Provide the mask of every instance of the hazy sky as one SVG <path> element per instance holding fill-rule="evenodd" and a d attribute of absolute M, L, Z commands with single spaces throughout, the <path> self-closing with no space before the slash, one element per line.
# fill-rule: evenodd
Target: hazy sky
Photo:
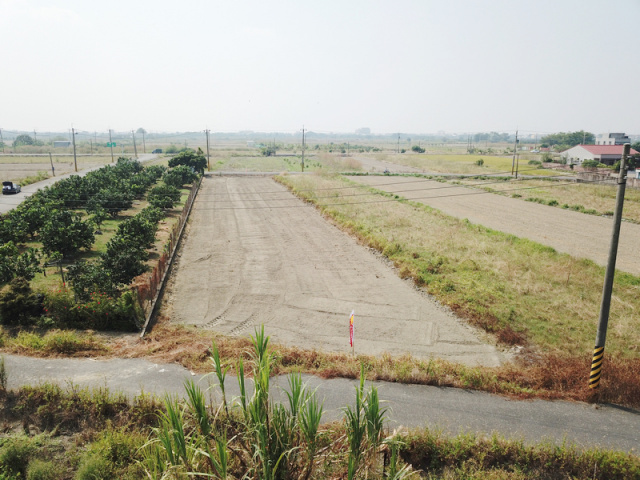
<path fill-rule="evenodd" d="M 304 127 L 318 132 L 351 132 L 360 127 L 370 127 L 374 133 L 397 132 L 417 133 L 521 130 L 540 133 L 586 129 L 593 132 L 621 131 L 640 134 L 640 0 L 417 0 L 217 1 L 113 0 L 106 2 L 83 0 L 0 0 L 0 129 L 66 130 L 72 126 L 82 130 L 125 130 L 143 127 L 150 131 L 218 130 L 295 131 Z"/>

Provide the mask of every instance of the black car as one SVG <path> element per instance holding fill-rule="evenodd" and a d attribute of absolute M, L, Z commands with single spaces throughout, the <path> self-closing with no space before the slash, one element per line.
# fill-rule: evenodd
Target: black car
<path fill-rule="evenodd" d="M 21 186 L 10 181 L 5 181 L 3 182 L 2 183 L 2 194 L 15 194 L 19 193 L 21 190 Z"/>
<path fill-rule="evenodd" d="M 158 148 L 152 151 L 152 154 L 159 154 L 163 153 L 162 149 Z"/>

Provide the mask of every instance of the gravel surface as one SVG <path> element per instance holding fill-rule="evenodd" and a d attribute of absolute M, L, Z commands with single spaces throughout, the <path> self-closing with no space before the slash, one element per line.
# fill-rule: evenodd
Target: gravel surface
<path fill-rule="evenodd" d="M 500 364 L 506 356 L 473 329 L 408 282 L 401 280 L 393 269 L 376 255 L 333 226 L 315 210 L 268 177 L 216 177 L 205 177 L 192 212 L 186 237 L 164 300 L 165 314 L 175 322 L 193 324 L 228 335 L 250 335 L 261 323 L 275 342 L 303 348 L 347 353 L 351 351 L 349 343 L 349 315 L 355 309 L 355 353 L 377 355 L 388 352 L 394 355 L 409 353 L 419 357 L 435 356 L 456 362 L 491 366 Z"/>
<path fill-rule="evenodd" d="M 558 251 L 580 258 L 587 258 L 600 265 L 606 265 L 610 246 L 613 224 L 612 219 L 534 203 L 485 192 L 479 189 L 458 186 L 420 178 L 381 176 L 373 177 L 350 177 L 352 180 L 426 204 L 454 217 L 465 218 L 474 223 L 553 247 Z M 640 234 L 640 225 L 622 222 L 616 268 L 635 275 L 640 275 L 640 256 L 637 251 Z"/>

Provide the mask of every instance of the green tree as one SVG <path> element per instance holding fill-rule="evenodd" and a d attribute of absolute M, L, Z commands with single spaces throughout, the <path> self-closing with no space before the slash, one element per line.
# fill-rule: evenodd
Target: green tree
<path fill-rule="evenodd" d="M 159 185 L 151 189 L 147 197 L 150 204 L 155 207 L 162 209 L 168 209 L 173 208 L 176 203 L 180 201 L 180 191 L 178 188 L 164 184 L 163 185 Z"/>
<path fill-rule="evenodd" d="M 81 249 L 89 249 L 93 244 L 95 239 L 92 226 L 90 222 L 83 222 L 80 216 L 64 209 L 63 211 L 53 211 L 41 230 L 40 235 L 43 246 L 43 253 L 48 254 L 58 252 L 65 257 L 76 253 Z"/>
<path fill-rule="evenodd" d="M 198 173 L 203 174 L 205 169 L 207 165 L 207 160 L 205 156 L 190 149 L 188 149 L 180 153 L 169 160 L 168 165 L 171 169 L 180 165 L 185 165 L 191 167 L 194 171 Z"/>
<path fill-rule="evenodd" d="M 581 144 L 593 144 L 595 141 L 595 134 L 581 130 L 580 131 L 570 132 L 561 132 L 547 135 L 541 138 L 541 143 L 553 146 L 557 146 L 563 149 L 569 148 Z"/>
<path fill-rule="evenodd" d="M 101 268 L 107 272 L 113 285 L 128 285 L 133 279 L 147 270 L 147 267 L 145 263 L 148 258 L 148 253 L 143 246 L 134 240 L 120 236 L 114 236 L 107 244 L 107 249 L 101 256 Z"/>
<path fill-rule="evenodd" d="M 35 274 L 41 271 L 40 264 L 40 257 L 36 249 L 30 248 L 21 254 L 13 242 L 0 245 L 0 284 L 8 283 L 16 277 L 21 277 L 30 280 L 34 278 Z"/>
<path fill-rule="evenodd" d="M 13 147 L 16 147 L 26 145 L 31 145 L 35 144 L 33 138 L 28 135 L 24 134 L 20 135 L 18 135 L 15 139 L 13 143 Z"/>
<path fill-rule="evenodd" d="M 163 175 L 162 179 L 165 184 L 173 186 L 177 188 L 182 188 L 184 184 L 189 184 L 196 180 L 197 176 L 195 172 L 191 167 L 184 165 L 180 165 L 174 168 L 173 168 L 168 171 Z"/>
<path fill-rule="evenodd" d="M 116 235 L 124 237 L 135 243 L 138 243 L 146 248 L 151 246 L 154 243 L 157 230 L 157 223 L 152 223 L 141 215 L 137 215 L 120 223 Z"/>
<path fill-rule="evenodd" d="M 100 190 L 87 201 L 86 211 L 89 213 L 95 213 L 100 210 L 104 210 L 113 218 L 117 217 L 121 211 L 129 209 L 133 204 L 134 197 L 132 192 L 126 191 L 122 188 L 114 187 Z"/>
<path fill-rule="evenodd" d="M 417 153 L 424 153 L 425 151 L 426 150 L 418 145 L 413 145 L 415 146 L 412 146 L 411 150 Z"/>

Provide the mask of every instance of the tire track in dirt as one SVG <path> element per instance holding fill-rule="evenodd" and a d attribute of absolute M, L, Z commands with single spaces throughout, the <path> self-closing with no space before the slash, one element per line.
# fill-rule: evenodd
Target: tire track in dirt
<path fill-rule="evenodd" d="M 282 344 L 330 351 L 349 352 L 348 318 L 352 308 L 356 313 L 355 352 L 378 355 L 387 352 L 396 355 L 408 353 L 421 357 L 435 356 L 469 364 L 498 365 L 506 356 L 484 339 L 482 335 L 406 281 L 401 280 L 393 269 L 373 253 L 326 221 L 315 208 L 308 206 L 269 177 L 206 177 L 191 214 L 189 232 L 181 248 L 180 260 L 173 272 L 172 285 L 164 302 L 169 317 L 176 322 L 192 324 L 228 335 L 248 335 L 261 323 L 274 341 Z"/>

